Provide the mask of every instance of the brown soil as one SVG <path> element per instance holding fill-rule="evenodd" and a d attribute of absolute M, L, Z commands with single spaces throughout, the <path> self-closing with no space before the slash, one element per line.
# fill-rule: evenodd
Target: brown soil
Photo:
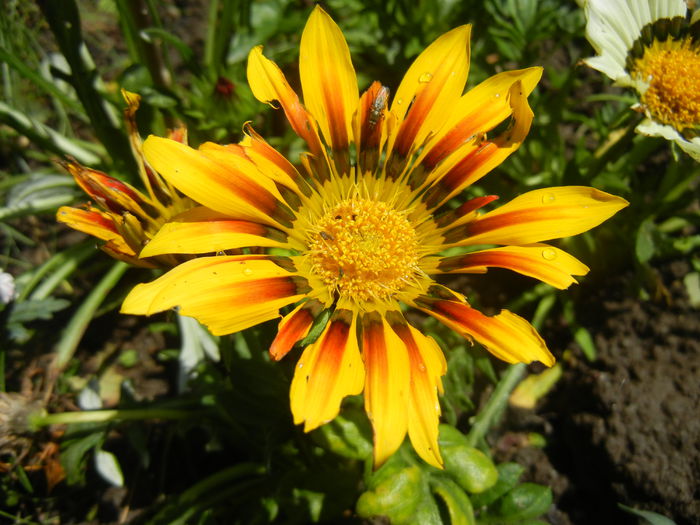
<path fill-rule="evenodd" d="M 689 269 L 685 262 L 675 262 L 665 267 L 659 277 L 660 301 L 638 301 L 628 288 L 633 276 L 617 278 L 589 294 L 579 310 L 579 318 L 594 335 L 599 357 L 594 363 L 588 363 L 579 351 L 565 366 L 565 375 L 537 412 L 512 414 L 516 430 L 536 430 L 545 434 L 548 444 L 545 449 L 519 448 L 500 453 L 502 457 L 529 465 L 527 476 L 534 481 L 552 486 L 555 494 L 555 505 L 547 519 L 554 524 L 635 524 L 637 519 L 618 510 L 617 503 L 658 513 L 673 519 L 679 525 L 700 523 L 700 422 L 698 407 L 700 403 L 700 319 L 688 301 L 682 279 Z M 572 342 L 559 348 L 576 347 Z"/>

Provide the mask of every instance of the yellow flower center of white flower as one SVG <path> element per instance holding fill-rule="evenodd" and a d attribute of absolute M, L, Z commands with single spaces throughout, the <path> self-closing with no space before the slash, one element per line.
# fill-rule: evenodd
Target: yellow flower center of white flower
<path fill-rule="evenodd" d="M 388 298 L 415 280 L 418 269 L 418 244 L 416 234 L 404 212 L 397 211 L 384 202 L 361 198 L 353 198 L 342 201 L 320 218 L 309 233 L 308 242 L 312 270 L 334 292 L 343 297 L 359 301 L 383 300 Z"/>
<path fill-rule="evenodd" d="M 635 78 L 649 83 L 649 87 L 642 96 L 642 102 L 657 121 L 672 126 L 679 131 L 700 124 L 700 49 L 694 46 L 689 38 L 679 41 L 659 42 L 646 49 L 642 58 L 637 60 L 633 74 Z"/>

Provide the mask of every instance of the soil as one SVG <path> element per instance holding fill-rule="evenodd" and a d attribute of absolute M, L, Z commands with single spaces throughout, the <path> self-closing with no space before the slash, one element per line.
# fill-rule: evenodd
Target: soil
<path fill-rule="evenodd" d="M 617 277 L 595 290 L 587 290 L 577 318 L 593 333 L 599 356 L 595 362 L 588 362 L 579 349 L 564 363 L 565 374 L 535 413 L 512 410 L 509 427 L 517 432 L 536 431 L 546 436 L 547 446 L 543 449 L 513 445 L 513 433 L 504 435 L 498 446 L 499 459 L 516 461 L 528 467 L 526 478 L 552 487 L 556 501 L 546 520 L 553 524 L 635 524 L 639 519 L 621 511 L 618 504 L 655 512 L 674 520 L 679 525 L 700 524 L 700 371 L 700 318 L 689 302 L 682 279 L 690 270 L 686 262 L 679 261 L 663 266 L 657 277 L 658 300 L 637 300 L 630 291 L 633 275 Z M 569 341 L 558 348 L 577 348 Z"/>

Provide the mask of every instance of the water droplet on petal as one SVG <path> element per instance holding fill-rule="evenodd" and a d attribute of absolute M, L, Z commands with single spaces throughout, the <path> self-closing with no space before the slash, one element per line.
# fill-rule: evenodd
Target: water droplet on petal
<path fill-rule="evenodd" d="M 547 193 L 543 195 L 542 199 L 542 203 L 545 204 L 549 204 L 555 201 L 556 197 L 553 193 Z"/>
<path fill-rule="evenodd" d="M 299 363 L 298 366 L 299 369 L 302 369 L 304 365 L 304 363 Z"/>
<path fill-rule="evenodd" d="M 556 251 L 552 248 L 546 248 L 542 250 L 541 254 L 544 259 L 550 261 L 556 259 L 557 255 Z"/>
<path fill-rule="evenodd" d="M 251 275 L 253 274 L 253 270 L 250 268 L 246 268 L 243 270 L 243 274 L 246 275 Z"/>
<path fill-rule="evenodd" d="M 418 80 L 419 83 L 427 83 L 431 81 L 433 77 L 434 76 L 430 73 L 428 72 L 421 74 Z"/>
<path fill-rule="evenodd" d="M 423 363 L 419 363 L 418 365 L 418 369 L 422 372 L 425 372 L 426 370 L 426 368 L 424 364 Z"/>
<path fill-rule="evenodd" d="M 401 99 L 397 99 L 396 102 L 396 104 L 400 106 L 401 105 L 402 105 L 403 100 Z"/>
<path fill-rule="evenodd" d="M 495 98 L 500 98 L 501 94 L 500 96 L 500 93 L 496 93 L 495 96 Z"/>

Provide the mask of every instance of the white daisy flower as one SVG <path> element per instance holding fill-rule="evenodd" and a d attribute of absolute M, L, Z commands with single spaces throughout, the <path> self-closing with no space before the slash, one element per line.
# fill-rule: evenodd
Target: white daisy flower
<path fill-rule="evenodd" d="M 586 0 L 584 7 L 587 20 L 586 35 L 598 55 L 584 60 L 587 65 L 604 73 L 618 85 L 635 89 L 639 95 L 639 103 L 633 107 L 644 113 L 646 117 L 636 128 L 636 132 L 650 136 L 660 136 L 673 141 L 696 160 L 700 162 L 700 10 L 690 18 L 685 0 Z"/>

